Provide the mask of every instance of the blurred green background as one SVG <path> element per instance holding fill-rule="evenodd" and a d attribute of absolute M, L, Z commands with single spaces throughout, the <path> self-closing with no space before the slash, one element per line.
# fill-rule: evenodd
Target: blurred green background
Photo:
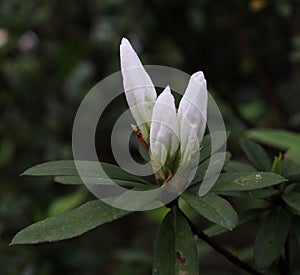
<path fill-rule="evenodd" d="M 239 157 L 238 139 L 245 129 L 256 127 L 282 128 L 300 132 L 300 1 L 278 0 L 231 0 L 221 1 L 199 0 L 176 1 L 140 0 L 43 1 L 31 0 L 1 0 L 0 5 L 0 179 L 1 184 L 0 201 L 0 274 L 42 274 L 150 274 L 153 242 L 161 217 L 161 211 L 138 213 L 97 229 L 76 239 L 53 244 L 45 244 L 34 246 L 8 246 L 11 239 L 20 229 L 34 222 L 79 204 L 89 196 L 82 189 L 61 186 L 46 178 L 28 178 L 18 176 L 28 167 L 46 161 L 72 158 L 71 143 L 72 123 L 78 107 L 85 94 L 99 81 L 119 69 L 119 44 L 122 37 L 126 36 L 138 52 L 144 64 L 156 64 L 178 68 L 190 74 L 198 70 L 203 70 L 207 78 L 209 91 L 213 94 L 222 111 L 227 128 L 231 131 L 229 146 L 235 157 Z M 203 274 L 217 274 L 221 266 L 224 274 L 242 274 L 204 245 L 200 244 L 200 253 L 206 260 L 201 263 Z M 114 162 L 110 149 L 110 128 L 119 105 L 112 108 L 105 118 L 107 126 L 97 138 L 102 160 Z M 234 243 L 230 234 L 221 240 L 237 249 L 245 247 L 243 255 L 249 254 L 247 248 L 253 241 L 253 236 L 244 237 L 244 230 L 237 230 Z M 122 109 L 127 107 L 124 99 Z"/>

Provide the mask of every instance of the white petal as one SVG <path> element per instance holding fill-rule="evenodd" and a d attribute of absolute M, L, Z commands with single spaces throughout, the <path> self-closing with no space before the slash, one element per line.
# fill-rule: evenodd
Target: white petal
<path fill-rule="evenodd" d="M 121 70 L 123 78 L 123 83 L 125 91 L 126 98 L 132 114 L 141 131 L 146 141 L 149 141 L 149 131 L 153 108 L 157 95 L 153 84 L 149 76 L 145 70 L 143 66 L 136 53 L 127 39 L 123 38 L 121 42 L 120 48 Z"/>
<path fill-rule="evenodd" d="M 153 161 L 161 166 L 165 163 L 167 157 L 173 158 L 179 146 L 179 127 L 173 95 L 171 93 L 169 86 L 167 86 L 163 92 L 159 96 L 154 106 L 152 119 L 150 131 L 150 148 L 151 156 Z"/>
<path fill-rule="evenodd" d="M 197 72 L 191 76 L 188 86 L 180 102 L 178 112 L 178 116 L 180 127 L 181 157 L 187 161 L 192 157 L 192 153 L 198 150 L 199 146 L 204 134 L 206 126 L 207 110 L 207 94 L 206 81 L 202 72 Z"/>

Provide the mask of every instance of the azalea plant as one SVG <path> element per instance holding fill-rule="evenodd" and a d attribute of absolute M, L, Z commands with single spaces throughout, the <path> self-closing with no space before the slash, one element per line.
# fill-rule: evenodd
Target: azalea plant
<path fill-rule="evenodd" d="M 123 38 L 120 46 L 121 68 L 126 98 L 132 114 L 135 119 L 138 126 L 133 125 L 133 128 L 140 143 L 149 154 L 157 183 L 162 185 L 166 185 L 178 168 L 185 170 L 192 166 L 199 152 L 200 144 L 206 127 L 207 95 L 206 81 L 202 72 L 198 72 L 192 75 L 178 108 L 176 113 L 175 100 L 168 85 L 158 97 L 154 85 L 135 52 L 126 38 Z"/>
<path fill-rule="evenodd" d="M 146 163 L 150 161 L 154 176 L 147 179 L 133 175 L 112 164 L 100 163 L 106 172 L 100 174 L 95 168 L 95 163 L 85 162 L 85 173 L 91 184 L 106 185 L 108 178 L 130 190 L 151 190 L 155 188 L 167 189 L 171 192 L 175 192 L 178 196 L 163 207 L 169 209 L 158 230 L 154 246 L 152 274 L 201 274 L 200 240 L 205 242 L 238 268 L 250 274 L 270 274 L 274 272 L 288 275 L 291 249 L 289 245 L 295 237 L 300 241 L 300 191 L 299 186 L 300 178 L 299 135 L 282 131 L 255 129 L 248 132 L 241 140 L 240 145 L 249 163 L 231 159 L 231 154 L 227 151 L 222 171 L 213 187 L 205 194 L 199 196 L 199 188 L 203 182 L 210 160 L 221 153 L 217 150 L 212 150 L 210 133 L 205 134 L 207 117 L 208 95 L 206 83 L 203 72 L 197 72 L 191 76 L 185 92 L 177 108 L 169 85 L 158 96 L 154 85 L 128 40 L 123 38 L 120 46 L 121 68 L 126 99 L 135 122 L 132 127 L 139 143 L 141 155 Z M 80 206 L 31 225 L 16 234 L 10 244 L 34 244 L 59 241 L 76 237 L 98 226 L 130 214 L 132 211 L 116 208 L 98 199 L 84 203 Z M 240 226 L 256 219 L 260 225 L 253 244 L 254 254 L 254 261 L 250 258 L 242 259 L 213 237 L 231 231 Z M 55 181 L 65 185 L 84 184 L 83 179 L 79 176 L 74 160 L 47 162 L 27 169 L 22 175 L 41 176 L 54 176 Z M 271 156 L 263 147 L 256 142 L 278 149 L 275 156 Z M 248 206 L 243 208 L 235 204 L 236 200 L 244 201 Z M 199 216 L 203 217 L 207 222 L 199 222 Z M 220 150 L 224 144 L 219 144 Z"/>

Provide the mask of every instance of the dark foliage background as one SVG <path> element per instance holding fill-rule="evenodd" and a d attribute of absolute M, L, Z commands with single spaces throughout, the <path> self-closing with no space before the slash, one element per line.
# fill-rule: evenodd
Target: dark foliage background
<path fill-rule="evenodd" d="M 300 1 L 282 0 L 173 1 L 139 0 L 45 1 L 2 0 L 0 4 L 0 178 L 1 185 L 0 200 L 0 268 L 2 274 L 150 274 L 153 241 L 162 215 L 160 211 L 138 213 L 97 229 L 79 238 L 50 245 L 28 246 L 8 246 L 11 239 L 18 230 L 31 223 L 66 209 L 72 204 L 78 204 L 88 196 L 83 190 L 72 187 L 66 188 L 53 183 L 52 179 L 18 177 L 26 168 L 44 161 L 71 158 L 71 142 L 72 122 L 82 98 L 98 81 L 119 69 L 119 56 L 118 49 L 121 38 L 125 36 L 129 38 L 145 64 L 158 64 L 178 68 L 188 73 L 203 70 L 208 81 L 208 87 L 220 106 L 230 134 L 229 147 L 235 157 L 241 157 L 237 141 L 245 129 L 264 126 L 299 131 L 300 127 Z M 199 250 L 206 259 L 201 265 L 206 274 L 219 274 L 220 268 L 228 274 L 242 274 L 202 243 Z M 249 226 L 237 231 L 234 240 L 229 233 L 222 240 L 245 256 L 249 252 L 247 248 L 253 241 L 253 235 L 256 229 Z M 106 127 L 97 138 L 102 160 L 113 162 L 109 148 L 110 143 L 109 128 L 120 104 L 110 110 L 112 116 L 105 116 Z M 124 99 L 122 108 L 127 108 Z"/>

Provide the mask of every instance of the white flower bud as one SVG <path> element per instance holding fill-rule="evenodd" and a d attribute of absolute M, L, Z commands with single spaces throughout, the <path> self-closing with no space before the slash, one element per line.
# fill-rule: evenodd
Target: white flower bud
<path fill-rule="evenodd" d="M 145 70 L 135 51 L 133 49 L 129 42 L 126 38 L 123 38 L 121 42 L 120 48 L 121 70 L 123 78 L 123 83 L 125 91 L 126 98 L 132 114 L 137 123 L 139 128 L 141 131 L 146 142 L 149 143 L 149 137 L 150 123 L 152 116 L 152 112 L 155 101 L 157 97 L 156 91 L 152 82 L 148 74 Z"/>
<path fill-rule="evenodd" d="M 169 86 L 167 86 L 163 92 L 159 96 L 156 101 L 153 109 L 153 113 L 150 130 L 150 149 L 151 159 L 155 165 L 155 167 L 159 166 L 160 167 L 164 165 L 166 161 L 168 162 L 172 162 L 178 149 L 179 145 L 179 127 L 178 120 L 176 112 L 175 104 L 173 95 L 171 93 Z"/>
<path fill-rule="evenodd" d="M 197 157 L 200 152 L 199 148 L 206 128 L 207 110 L 207 103 L 208 99 L 206 81 L 202 72 L 198 72 L 192 75 L 185 92 L 179 104 L 178 113 L 176 113 L 174 98 L 168 85 L 158 98 L 153 84 L 137 55 L 127 39 L 123 38 L 120 47 L 121 69 L 126 98 L 132 114 L 139 128 L 134 127 L 134 130 L 145 149 L 149 151 L 152 165 L 157 181 L 164 185 L 173 177 L 174 173 L 181 172 L 180 182 L 194 175 L 192 171 L 198 163 Z M 141 131 L 142 137 L 139 136 Z"/>
<path fill-rule="evenodd" d="M 207 110 L 207 92 L 206 81 L 202 72 L 197 72 L 191 76 L 188 86 L 180 102 L 178 111 L 178 115 L 180 131 L 180 136 L 181 150 L 180 148 L 182 162 L 188 163 L 192 157 L 193 154 L 198 150 L 205 131 L 206 126 Z"/>

